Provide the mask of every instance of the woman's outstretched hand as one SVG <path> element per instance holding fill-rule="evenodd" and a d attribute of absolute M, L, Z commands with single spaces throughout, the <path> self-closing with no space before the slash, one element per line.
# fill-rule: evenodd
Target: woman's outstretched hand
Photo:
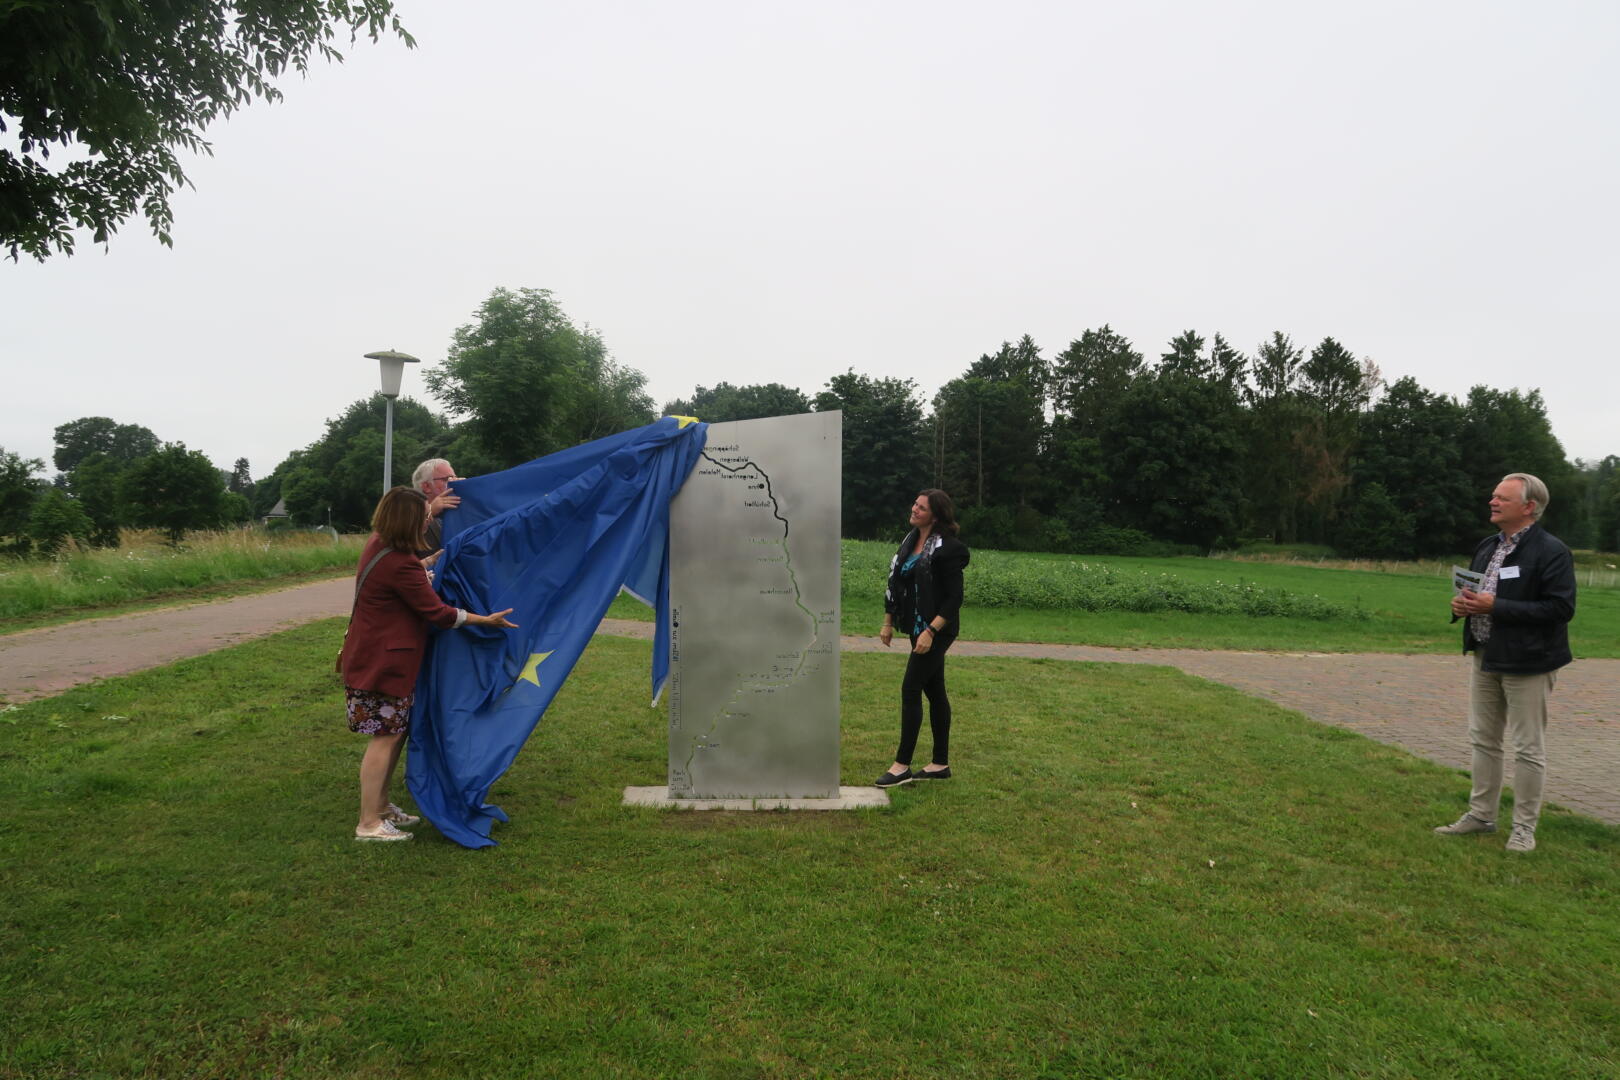
<path fill-rule="evenodd" d="M 518 625 L 505 618 L 514 610 L 509 608 L 502 611 L 486 615 L 469 612 L 466 620 L 471 624 L 503 628 L 518 628 Z"/>

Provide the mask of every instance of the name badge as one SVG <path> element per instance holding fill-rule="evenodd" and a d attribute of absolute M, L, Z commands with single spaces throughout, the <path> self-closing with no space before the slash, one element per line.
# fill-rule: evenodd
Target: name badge
<path fill-rule="evenodd" d="M 1499 579 L 1517 579 L 1520 575 L 1520 567 L 1515 565 L 1501 567 L 1498 575 Z"/>

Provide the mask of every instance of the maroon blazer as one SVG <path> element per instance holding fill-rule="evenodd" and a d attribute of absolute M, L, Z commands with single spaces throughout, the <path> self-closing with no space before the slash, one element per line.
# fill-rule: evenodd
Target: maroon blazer
<path fill-rule="evenodd" d="M 341 669 L 346 687 L 400 697 L 412 695 L 426 646 L 429 623 L 446 629 L 457 624 L 459 610 L 443 602 L 435 593 L 419 560 L 411 553 L 389 550 L 366 577 L 356 604 L 341 655 Z M 360 556 L 356 577 L 382 547 L 381 540 L 373 533 Z"/>

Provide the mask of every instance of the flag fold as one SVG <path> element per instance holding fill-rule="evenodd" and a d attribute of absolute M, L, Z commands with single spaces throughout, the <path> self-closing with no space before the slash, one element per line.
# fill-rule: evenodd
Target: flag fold
<path fill-rule="evenodd" d="M 461 505 L 444 515 L 444 553 L 436 567 L 436 586 L 446 602 L 481 614 L 512 607 L 517 631 L 472 627 L 434 632 L 418 682 L 409 739 L 407 785 L 423 814 L 446 836 L 467 847 L 489 847 L 491 826 L 508 816 L 486 800 L 493 783 L 506 771 L 568 675 L 621 586 L 658 610 L 651 685 L 655 702 L 668 673 L 668 508 L 703 449 L 707 425 L 669 416 L 653 424 L 562 451 L 500 473 L 455 482 Z"/>

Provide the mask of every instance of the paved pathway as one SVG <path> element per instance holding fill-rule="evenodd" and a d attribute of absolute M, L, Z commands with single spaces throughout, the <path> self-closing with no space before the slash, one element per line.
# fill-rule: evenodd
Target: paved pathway
<path fill-rule="evenodd" d="M 1269 699 L 1323 722 L 1353 730 L 1440 763 L 1465 769 L 1469 766 L 1462 697 L 1466 668 L 1463 656 L 1422 656 L 1108 649 L 1103 647 L 958 641 L 952 656 L 1004 656 L 1165 665 Z M 311 620 L 349 613 L 353 581 L 347 577 L 279 591 L 186 607 L 95 620 L 0 636 L 0 700 L 19 701 L 54 694 L 85 681 L 145 669 L 282 630 Z M 1610 823 L 1620 824 L 1620 660 L 1582 660 L 1561 671 L 1554 697 L 1547 799 Z M 606 619 L 601 632 L 634 637 L 651 637 L 650 623 Z M 844 637 L 843 651 L 880 651 L 876 639 Z"/>

